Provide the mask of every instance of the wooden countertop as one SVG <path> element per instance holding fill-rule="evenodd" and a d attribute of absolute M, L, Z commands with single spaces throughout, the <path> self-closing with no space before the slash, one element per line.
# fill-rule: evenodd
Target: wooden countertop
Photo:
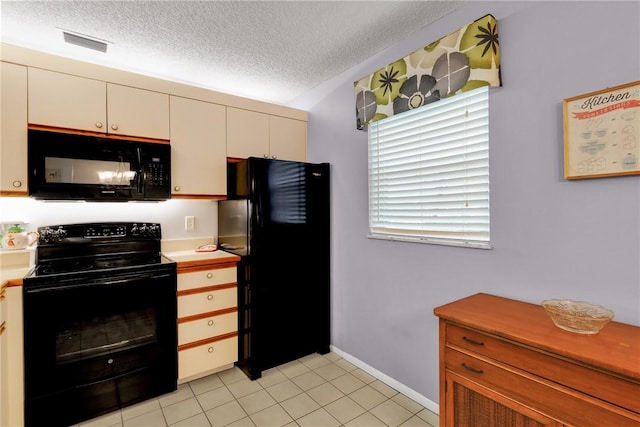
<path fill-rule="evenodd" d="M 21 286 L 23 277 L 27 275 L 34 266 L 33 263 L 35 251 L 35 248 L 27 248 L 29 249 L 16 250 L 0 249 L 0 283 L 4 286 Z"/>
<path fill-rule="evenodd" d="M 486 294 L 480 293 L 433 309 L 435 315 L 443 319 L 454 323 L 548 351 L 560 355 L 589 366 L 597 366 L 630 378 L 640 382 L 640 327 L 613 321 L 609 323 L 596 335 L 586 335 L 565 331 L 556 327 L 542 306 Z"/>
<path fill-rule="evenodd" d="M 23 277 L 27 275 L 30 271 L 32 267 L 15 267 L 11 268 L 2 268 L 0 271 L 0 284 L 8 286 L 21 286 Z"/>
<path fill-rule="evenodd" d="M 178 251 L 164 252 L 164 256 L 174 261 L 178 264 L 178 270 L 189 268 L 207 266 L 222 266 L 225 264 L 234 265 L 241 260 L 239 256 L 221 250 L 217 250 L 212 252 L 197 252 L 194 250 L 186 250 L 184 251 Z"/>

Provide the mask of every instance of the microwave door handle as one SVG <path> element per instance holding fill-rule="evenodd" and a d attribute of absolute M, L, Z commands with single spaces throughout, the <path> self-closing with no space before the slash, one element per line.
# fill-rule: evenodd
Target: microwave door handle
<path fill-rule="evenodd" d="M 137 189 L 138 193 L 142 193 L 143 191 L 143 167 L 141 157 L 141 149 L 142 148 L 138 147 L 136 149 L 138 164 L 137 185 Z"/>

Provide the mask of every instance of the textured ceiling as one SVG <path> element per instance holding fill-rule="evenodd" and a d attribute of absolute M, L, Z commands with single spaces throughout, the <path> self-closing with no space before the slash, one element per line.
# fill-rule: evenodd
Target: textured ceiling
<path fill-rule="evenodd" d="M 304 93 L 399 41 L 456 9 L 462 2 L 448 1 L 10 1 L 1 0 L 0 5 L 2 41 L 8 43 L 229 93 L 286 105 Z M 64 44 L 61 29 L 91 36 L 109 42 L 107 54 Z"/>

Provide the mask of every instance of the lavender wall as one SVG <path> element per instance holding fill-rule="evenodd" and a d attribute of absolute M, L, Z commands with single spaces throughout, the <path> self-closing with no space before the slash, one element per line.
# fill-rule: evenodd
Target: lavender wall
<path fill-rule="evenodd" d="M 332 344 L 436 403 L 438 399 L 438 329 L 433 307 L 480 291 L 536 303 L 554 297 L 581 299 L 613 308 L 619 321 L 640 325 L 640 176 L 572 181 L 563 180 L 562 99 L 640 79 L 640 2 L 472 2 L 317 89 L 293 103 L 310 110 L 309 141 L 309 161 L 329 161 L 332 165 Z M 494 249 L 484 250 L 367 239 L 367 133 L 355 130 L 353 81 L 488 13 L 498 18 L 501 44 L 503 87 L 490 91 L 491 236 Z"/>

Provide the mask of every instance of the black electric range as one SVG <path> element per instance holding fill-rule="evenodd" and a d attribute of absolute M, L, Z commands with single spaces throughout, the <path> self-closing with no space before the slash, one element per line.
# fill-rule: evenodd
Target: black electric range
<path fill-rule="evenodd" d="M 161 254 L 161 225 L 156 223 L 105 222 L 40 227 L 35 268 L 23 279 L 24 342 L 25 360 L 25 425 L 30 426 L 61 426 L 73 424 L 175 390 L 177 386 L 177 333 L 176 264 Z"/>

